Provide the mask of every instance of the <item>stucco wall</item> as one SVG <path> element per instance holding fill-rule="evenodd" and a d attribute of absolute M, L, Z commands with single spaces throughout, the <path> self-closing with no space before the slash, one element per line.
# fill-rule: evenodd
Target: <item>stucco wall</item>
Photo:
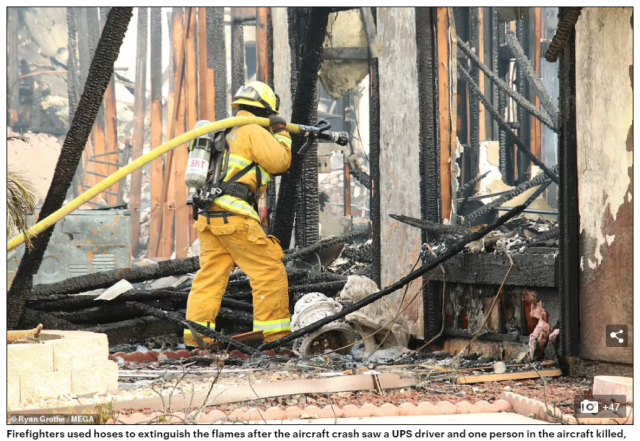
<path fill-rule="evenodd" d="M 633 300 L 633 212 L 632 208 L 633 162 L 633 92 L 632 88 L 633 48 L 632 8 L 584 8 L 576 26 L 576 117 L 577 125 L 581 271 L 580 288 L 581 356 L 588 359 L 632 363 L 632 337 L 627 348 L 606 348 L 605 329 L 606 324 L 628 324 L 631 332 L 633 316 L 632 304 Z"/>
<path fill-rule="evenodd" d="M 398 222 L 389 217 L 390 212 L 420 218 L 419 167 L 419 127 L 418 90 L 416 58 L 415 8 L 378 8 L 377 19 L 378 33 L 383 45 L 382 55 L 379 60 L 380 126 L 380 195 L 381 217 L 381 279 L 383 287 L 391 284 L 409 273 L 418 258 L 421 245 L 420 230 Z M 407 317 L 417 325 L 413 332 L 421 336 L 423 332 L 422 313 L 422 298 L 420 294 L 407 310 Z M 405 302 L 411 299 L 420 291 L 421 279 L 417 279 L 409 288 Z M 402 290 L 394 295 L 399 301 L 404 291 Z"/>

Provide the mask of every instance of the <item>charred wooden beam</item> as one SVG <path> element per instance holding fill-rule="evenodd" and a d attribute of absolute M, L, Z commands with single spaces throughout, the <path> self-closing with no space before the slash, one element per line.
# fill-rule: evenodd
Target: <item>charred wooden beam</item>
<path fill-rule="evenodd" d="M 512 50 L 520 73 L 528 79 L 529 83 L 533 86 L 537 96 L 540 100 L 541 104 L 550 116 L 555 125 L 557 125 L 558 117 L 558 111 L 556 107 L 553 103 L 551 97 L 535 71 L 524 51 L 522 46 L 513 32 L 509 30 L 506 35 L 506 39 L 509 46 Z"/>
<path fill-rule="evenodd" d="M 518 92 L 514 90 L 487 66 L 483 63 L 473 51 L 464 41 L 457 39 L 456 41 L 457 47 L 461 49 L 464 54 L 470 59 L 492 80 L 494 85 L 497 86 L 500 91 L 508 95 L 528 112 L 550 128 L 552 130 L 557 132 L 557 129 L 554 123 L 549 116 L 539 110 L 527 99 Z"/>
<path fill-rule="evenodd" d="M 464 235 L 469 234 L 470 230 L 467 228 L 455 225 L 444 225 L 436 222 L 432 222 L 414 218 L 408 216 L 392 214 L 388 214 L 391 218 L 426 231 L 431 235 L 453 235 L 451 234 Z"/>
<path fill-rule="evenodd" d="M 368 235 L 368 231 L 357 231 L 341 236 L 325 240 L 320 241 L 314 244 L 304 248 L 298 250 L 286 255 L 282 262 L 288 262 L 297 258 L 311 253 L 337 244 L 341 244 L 349 241 L 361 236 Z"/>
<path fill-rule="evenodd" d="M 467 182 L 462 186 L 458 188 L 457 192 L 459 197 L 467 190 L 473 187 L 490 173 L 490 171 L 488 171 L 484 173 Z"/>
<path fill-rule="evenodd" d="M 168 260 L 160 262 L 156 265 L 152 265 L 143 267 L 125 268 L 79 276 L 55 283 L 38 285 L 34 286 L 31 295 L 35 297 L 44 299 L 48 296 L 56 294 L 68 294 L 79 293 L 101 288 L 108 288 L 120 280 L 126 280 L 132 283 L 137 283 L 174 275 L 179 275 L 196 272 L 200 268 L 198 256 L 180 260 Z"/>
<path fill-rule="evenodd" d="M 465 224 L 469 225 L 477 219 L 493 210 L 497 209 L 499 207 L 504 203 L 516 197 L 534 187 L 539 186 L 546 188 L 545 184 L 549 183 L 551 182 L 544 173 L 541 173 L 534 178 L 519 185 L 511 191 L 509 191 L 493 201 L 485 205 L 468 215 L 465 219 Z M 558 170 L 558 166 L 554 166 L 551 171 L 555 174 Z"/>
<path fill-rule="evenodd" d="M 516 111 L 518 127 L 517 132 L 518 137 L 530 152 L 531 150 L 531 145 L 529 125 L 529 119 L 526 115 L 523 107 L 517 107 Z M 529 85 L 526 79 L 527 74 L 525 64 L 529 64 L 528 61 L 521 63 L 516 62 L 516 79 L 515 84 L 518 91 L 521 95 L 529 98 Z M 530 178 L 530 163 L 521 151 L 517 156 L 517 178 L 516 183 L 522 183 L 526 181 Z M 516 23 L 517 38 L 512 38 L 522 46 L 527 47 L 528 35 L 528 21 L 522 20 L 518 20 Z M 509 30 L 507 34 L 507 41 L 509 45 L 509 36 L 512 31 Z M 557 118 L 550 114 L 552 121 L 557 122 Z"/>
<path fill-rule="evenodd" d="M 349 173 L 354 176 L 357 181 L 370 191 L 371 189 L 371 177 L 362 169 L 359 161 L 356 155 L 354 154 L 348 157 L 349 166 Z"/>
<path fill-rule="evenodd" d="M 511 265 L 507 256 L 503 253 L 462 253 L 443 264 L 446 272 L 444 277 L 440 271 L 435 273 L 433 279 L 450 283 L 460 283 L 474 285 L 500 285 Z M 557 259 L 554 252 L 546 254 L 511 254 L 514 264 L 506 282 L 506 286 L 516 286 L 536 288 L 556 288 L 558 284 L 558 275 L 556 271 Z"/>
<path fill-rule="evenodd" d="M 232 18 L 231 25 L 231 93 L 235 94 L 237 90 L 245 84 L 245 57 L 244 36 L 244 32 L 240 17 L 241 11 L 239 11 L 240 8 L 231 8 L 231 14 Z"/>
<path fill-rule="evenodd" d="M 379 80 L 379 62 L 377 58 L 370 61 L 370 93 L 369 124 L 370 138 L 369 142 L 370 146 L 370 172 L 371 180 L 370 203 L 370 214 L 372 234 L 372 259 L 371 276 L 378 286 L 381 286 L 381 218 L 380 193 L 379 189 L 380 181 L 380 103 Z"/>
<path fill-rule="evenodd" d="M 215 117 L 217 121 L 228 117 L 227 102 L 227 66 L 225 34 L 224 11 L 224 7 L 209 7 L 207 10 L 207 64 L 209 68 L 214 70 L 215 108 Z"/>
<path fill-rule="evenodd" d="M 574 34 L 575 25 L 581 13 L 582 7 L 577 7 L 575 8 L 564 8 L 565 10 L 557 27 L 556 32 L 550 45 L 548 50 L 545 55 L 545 59 L 549 62 L 555 62 L 560 55 L 564 53 L 564 49 L 570 39 Z"/>
<path fill-rule="evenodd" d="M 480 145 L 480 104 L 477 94 L 469 93 L 469 105 L 468 109 L 469 115 L 469 140 L 470 148 L 465 156 L 468 160 L 467 165 L 467 169 L 465 172 L 467 178 L 472 178 L 478 176 L 479 167 Z M 471 7 L 469 10 L 469 45 L 472 51 L 476 54 L 480 54 L 479 26 L 478 7 Z M 477 64 L 472 64 L 469 70 L 469 74 L 474 83 L 478 85 L 480 93 L 484 95 L 484 91 L 480 87 L 480 74 Z"/>
<path fill-rule="evenodd" d="M 438 111 L 439 107 L 438 92 L 438 53 L 436 25 L 437 21 L 437 8 L 415 8 L 415 15 L 418 81 L 418 99 L 420 119 L 419 142 L 420 197 L 421 219 L 427 222 L 437 223 L 441 222 L 440 160 L 440 138 L 438 128 Z M 437 333 L 440 328 L 441 317 L 440 310 L 440 301 L 437 294 L 438 288 L 435 283 L 427 283 L 423 289 L 424 325 L 425 338 L 429 338 Z M 422 242 L 429 242 L 430 236 L 427 230 L 421 229 Z M 427 261 L 423 257 L 423 266 Z"/>
<path fill-rule="evenodd" d="M 107 335 L 110 345 L 117 345 L 137 342 L 161 335 L 174 334 L 178 334 L 182 332 L 183 327 L 152 316 L 146 316 L 144 317 L 85 328 L 82 329 L 90 332 L 103 333 Z"/>
<path fill-rule="evenodd" d="M 308 26 L 303 44 L 304 52 L 301 56 L 299 70 L 296 76 L 296 86 L 292 106 L 292 119 L 301 124 L 310 125 L 318 107 L 314 106 L 316 100 L 318 74 L 322 61 L 323 44 L 325 36 L 329 12 L 329 8 L 310 8 Z M 288 173 L 281 178 L 274 229 L 274 234 L 280 241 L 284 249 L 289 249 L 296 213 L 296 200 L 305 205 L 306 211 L 310 218 L 297 220 L 309 224 L 309 240 L 317 240 L 318 220 L 317 187 L 317 178 L 314 177 L 315 187 L 315 193 L 311 195 L 298 192 L 297 188 L 302 181 L 302 173 L 304 166 L 304 155 L 297 154 L 305 140 L 301 137 L 296 137 L 293 142 L 292 151 L 292 163 Z M 289 34 L 296 34 L 296 30 L 290 25 Z M 313 193 L 313 183 L 309 180 L 309 190 Z M 314 154 L 312 148 L 307 154 L 310 158 Z M 317 170 L 317 160 L 313 156 L 313 162 Z"/>
<path fill-rule="evenodd" d="M 557 175 L 551 171 L 548 167 L 532 154 L 530 150 L 517 137 L 501 115 L 493 108 L 489 102 L 480 91 L 469 75 L 469 73 L 460 65 L 458 65 L 458 73 L 469 86 L 469 90 L 480 99 L 486 109 L 498 123 L 501 128 L 509 135 L 512 137 L 519 151 L 524 153 L 530 161 L 539 167 L 552 180 L 557 184 L 559 180 Z"/>
<path fill-rule="evenodd" d="M 30 328 L 35 327 L 42 323 L 44 329 L 69 330 L 76 330 L 80 327 L 66 320 L 55 317 L 45 312 L 30 309 L 26 309 L 21 324 L 23 328 Z"/>
<path fill-rule="evenodd" d="M 559 187 L 558 206 L 559 220 L 559 264 L 560 326 L 562 330 L 560 334 L 560 354 L 564 357 L 578 357 L 580 353 L 580 247 L 580 211 L 578 195 L 578 155 L 576 112 L 576 45 L 573 27 L 580 12 L 578 8 L 560 8 L 562 32 L 560 26 L 555 36 L 566 40 L 555 51 L 561 52 L 559 70 L 559 96 L 560 112 L 558 146 L 558 163 L 561 181 Z M 569 22 L 573 23 L 569 30 Z"/>
<path fill-rule="evenodd" d="M 83 92 L 79 105 L 62 148 L 49 191 L 40 212 L 38 222 L 50 215 L 62 207 L 87 141 L 113 71 L 113 65 L 118 55 L 122 41 L 132 15 L 132 8 L 113 8 L 110 12 L 89 71 L 87 86 Z M 11 312 L 6 323 L 9 329 L 15 329 L 24 315 L 25 305 L 32 287 L 33 277 L 38 271 L 53 231 L 52 227 L 32 239 L 33 249 L 27 249 L 21 261 L 12 285 L 7 295 L 7 307 Z"/>

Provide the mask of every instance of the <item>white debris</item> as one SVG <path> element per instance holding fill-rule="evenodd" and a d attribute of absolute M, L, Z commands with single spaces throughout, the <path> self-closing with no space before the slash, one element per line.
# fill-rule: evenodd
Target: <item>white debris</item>
<path fill-rule="evenodd" d="M 118 282 L 110 287 L 99 296 L 93 300 L 110 300 L 114 299 L 120 295 L 133 289 L 133 286 L 126 280 L 123 279 Z"/>

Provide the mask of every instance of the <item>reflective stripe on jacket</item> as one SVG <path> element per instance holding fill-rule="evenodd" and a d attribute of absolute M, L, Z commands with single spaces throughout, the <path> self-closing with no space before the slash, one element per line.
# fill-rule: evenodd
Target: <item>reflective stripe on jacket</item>
<path fill-rule="evenodd" d="M 255 195 L 258 199 L 266 190 L 266 185 L 271 179 L 271 174 L 280 174 L 286 172 L 291 164 L 291 138 L 287 131 L 281 132 L 276 135 L 271 134 L 270 131 L 256 124 L 252 124 L 233 128 L 227 135 L 230 154 L 227 172 L 224 181 L 228 180 L 254 161 L 260 169 L 261 175 L 261 182 L 260 195 Z M 260 220 L 258 213 L 244 200 L 227 195 L 215 199 L 214 210 L 225 210 L 253 218 L 259 222 Z M 236 182 L 248 186 L 254 193 L 256 190 L 256 169 L 255 167 Z M 249 112 L 242 110 L 235 116 L 242 117 L 253 117 L 254 115 Z"/>

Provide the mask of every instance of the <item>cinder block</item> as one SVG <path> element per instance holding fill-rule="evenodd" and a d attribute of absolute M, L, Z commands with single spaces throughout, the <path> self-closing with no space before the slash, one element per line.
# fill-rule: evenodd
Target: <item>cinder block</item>
<path fill-rule="evenodd" d="M 54 370 L 58 372 L 64 371 L 68 372 L 78 370 L 87 369 L 95 366 L 97 361 L 109 359 L 107 354 L 102 359 L 103 351 L 98 341 L 92 338 L 65 338 L 51 341 L 53 348 Z"/>
<path fill-rule="evenodd" d="M 105 394 L 107 390 L 107 379 L 104 374 L 106 369 L 101 367 L 92 367 L 87 369 L 75 370 L 71 372 L 71 392 L 76 395 L 99 394 Z"/>
<path fill-rule="evenodd" d="M 116 391 L 118 388 L 118 375 L 119 369 L 117 363 L 113 361 L 107 360 L 104 366 L 103 370 L 104 374 L 103 375 L 106 380 L 106 391 Z"/>
<path fill-rule="evenodd" d="M 13 344 L 7 346 L 7 373 L 9 376 L 36 373 L 44 373 L 53 372 L 54 368 L 53 352 L 53 348 L 49 343 L 43 344 Z"/>
<path fill-rule="evenodd" d="M 52 372 L 48 373 L 32 374 L 21 375 L 20 381 L 21 399 L 24 404 L 27 400 L 36 401 L 51 398 L 56 398 L 64 393 L 68 393 L 71 389 L 71 372 Z"/>
<path fill-rule="evenodd" d="M 109 358 L 109 347 L 108 338 L 106 334 L 98 333 L 92 333 L 92 339 L 97 343 L 98 347 L 96 354 L 96 357 L 94 361 L 94 365 L 103 365 Z"/>
<path fill-rule="evenodd" d="M 10 409 L 13 407 L 17 407 L 21 404 L 20 383 L 20 377 L 15 375 L 11 375 L 7 377 L 7 404 Z"/>

